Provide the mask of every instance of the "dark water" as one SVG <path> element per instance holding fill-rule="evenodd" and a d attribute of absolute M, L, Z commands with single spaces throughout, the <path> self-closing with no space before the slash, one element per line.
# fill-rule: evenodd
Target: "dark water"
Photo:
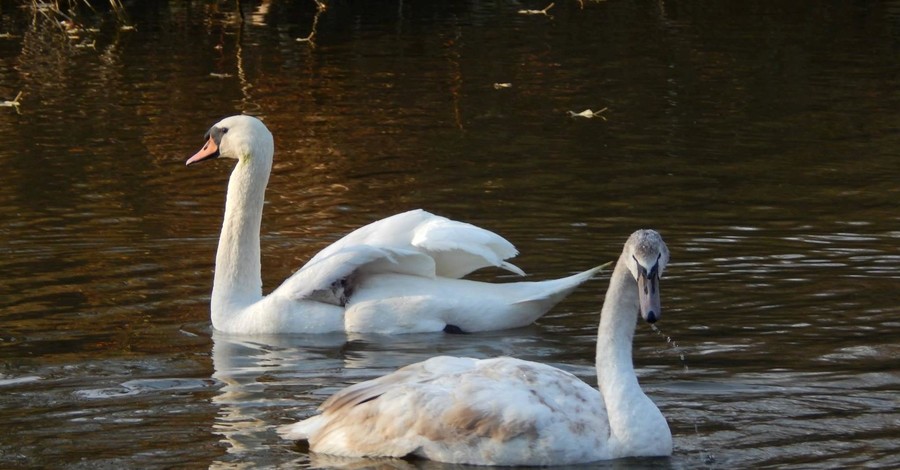
<path fill-rule="evenodd" d="M 674 258 L 664 281 L 661 332 L 638 328 L 635 357 L 642 385 L 667 416 L 676 442 L 672 458 L 612 462 L 609 467 L 739 468 L 744 467 L 900 467 L 900 249 L 900 2 L 633 2 L 557 1 L 547 17 L 516 14 L 547 4 L 504 2 L 331 2 L 318 21 L 314 48 L 295 39 L 309 35 L 315 12 L 313 2 L 243 2 L 243 21 L 233 2 L 135 2 L 125 7 L 133 31 L 121 31 L 112 12 L 84 13 L 83 22 L 96 29 L 74 39 L 15 3 L 0 3 L 0 102 L 24 92 L 20 105 L 0 108 L 0 418 L 0 467 L 118 468 L 327 466 L 444 468 L 420 462 L 331 462 L 278 439 L 273 427 L 308 415 L 330 392 L 433 355 L 512 355 L 567 368 L 593 384 L 594 337 L 606 276 L 588 283 L 532 328 L 481 335 L 445 335 L 221 338 L 208 331 L 208 298 L 229 163 L 184 167 L 209 125 L 226 115 L 244 111 L 262 116 L 276 136 L 276 160 L 262 227 L 264 284 L 271 289 L 313 254 L 350 229 L 402 210 L 420 207 L 502 233 L 522 251 L 515 262 L 537 279 L 559 277 L 615 258 L 629 232 L 653 226 L 664 234 Z M 568 113 L 603 109 L 600 119 L 572 118 Z"/>

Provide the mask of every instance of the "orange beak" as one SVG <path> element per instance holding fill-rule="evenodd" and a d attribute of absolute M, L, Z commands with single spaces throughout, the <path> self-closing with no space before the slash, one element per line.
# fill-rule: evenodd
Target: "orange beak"
<path fill-rule="evenodd" d="M 186 161 L 186 165 L 190 165 L 205 160 L 215 158 L 219 156 L 219 149 L 212 135 L 209 135 L 206 144 L 195 154 Z"/>

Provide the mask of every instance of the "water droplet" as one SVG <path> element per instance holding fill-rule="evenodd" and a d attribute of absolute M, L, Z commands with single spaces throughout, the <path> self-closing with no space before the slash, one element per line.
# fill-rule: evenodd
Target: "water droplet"
<path fill-rule="evenodd" d="M 659 336 L 664 336 L 667 344 L 677 353 L 680 361 L 682 365 L 684 371 L 688 371 L 688 366 L 686 362 L 685 355 L 674 339 L 670 336 L 664 334 L 659 327 L 655 324 L 651 324 L 650 326 L 653 331 Z"/>

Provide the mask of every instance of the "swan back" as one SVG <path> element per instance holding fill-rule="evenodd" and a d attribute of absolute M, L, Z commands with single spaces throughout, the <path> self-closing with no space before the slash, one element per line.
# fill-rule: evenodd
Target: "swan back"
<path fill-rule="evenodd" d="M 482 360 L 441 356 L 402 368 L 392 374 L 352 386 L 334 395 L 319 408 L 322 414 L 279 430 L 284 437 L 290 439 L 308 439 L 315 452 L 349 457 L 378 456 L 402 457 L 414 455 L 444 462 L 499 465 L 557 465 L 592 461 L 609 458 L 607 442 L 608 432 L 602 397 L 595 390 L 573 375 L 547 365 L 505 357 Z"/>

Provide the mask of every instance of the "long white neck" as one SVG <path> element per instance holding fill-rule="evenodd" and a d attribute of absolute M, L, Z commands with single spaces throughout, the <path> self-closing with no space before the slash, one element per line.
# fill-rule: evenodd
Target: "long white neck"
<path fill-rule="evenodd" d="M 211 304 L 212 321 L 215 327 L 218 319 L 242 309 L 262 299 L 262 288 L 260 258 L 260 241 L 259 237 L 265 190 L 271 168 L 271 158 L 258 158 L 250 154 L 239 160 L 229 180 L 223 225 L 218 246 Z"/>
<path fill-rule="evenodd" d="M 613 452 L 620 455 L 635 455 L 636 450 L 645 449 L 655 440 L 662 446 L 668 438 L 668 446 L 671 451 L 671 435 L 664 418 L 658 409 L 642 391 L 635 374 L 632 358 L 632 344 L 639 308 L 638 285 L 627 266 L 627 257 L 623 252 L 612 274 L 602 310 L 598 334 L 596 361 L 598 384 L 605 401 L 612 435 Z"/>
<path fill-rule="evenodd" d="M 639 306 L 638 290 L 637 283 L 630 273 L 623 255 L 618 261 L 612 274 L 602 309 L 598 335 L 596 359 L 598 382 L 605 398 L 620 394 L 624 389 L 638 387 L 632 359 L 632 345 Z"/>

